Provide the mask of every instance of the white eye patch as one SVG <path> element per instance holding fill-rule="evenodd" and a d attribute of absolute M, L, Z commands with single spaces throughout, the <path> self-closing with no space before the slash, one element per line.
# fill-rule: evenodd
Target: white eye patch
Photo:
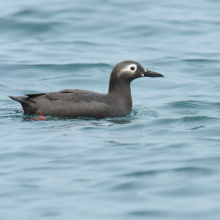
<path fill-rule="evenodd" d="M 145 72 L 147 72 L 146 68 L 145 70 L 144 68 Z M 142 74 L 142 77 L 144 77 L 144 74 Z"/>
<path fill-rule="evenodd" d="M 122 71 L 126 71 L 135 72 L 137 69 L 137 65 L 135 64 L 131 64 L 127 65 L 124 69 L 123 67 Z"/>

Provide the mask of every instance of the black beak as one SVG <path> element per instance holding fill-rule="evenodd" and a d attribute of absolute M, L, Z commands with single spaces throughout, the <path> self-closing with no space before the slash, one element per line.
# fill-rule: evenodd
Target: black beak
<path fill-rule="evenodd" d="M 142 73 L 145 75 L 143 76 L 152 77 L 164 77 L 162 74 L 148 70 L 146 70 L 146 72 Z"/>

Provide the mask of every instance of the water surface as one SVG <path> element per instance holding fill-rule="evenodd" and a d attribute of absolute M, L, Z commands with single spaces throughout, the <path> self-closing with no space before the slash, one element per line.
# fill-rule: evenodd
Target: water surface
<path fill-rule="evenodd" d="M 88 1 L 57 1 L 43 0 L 21 1 L 10 0 L 0 3 L 0 42 L 1 46 L 0 57 L 0 135 L 1 139 L 0 154 L 0 219 L 37 219 L 91 219 L 159 219 L 210 219 L 219 219 L 220 181 L 220 66 L 220 2 L 212 0 L 190 1 L 131 1 L 102 0 Z M 9 99 L 7 95 L 17 95 L 55 91 L 71 88 L 85 89 L 103 93 L 107 93 L 110 72 L 116 63 L 128 59 L 140 62 L 145 68 L 162 73 L 166 78 L 147 78 L 139 79 L 132 82 L 133 109 L 130 115 L 119 118 L 109 118 L 98 120 L 90 118 L 70 118 L 50 117 L 45 121 L 29 122 L 27 119 L 33 116 L 23 114 L 20 104 Z"/>

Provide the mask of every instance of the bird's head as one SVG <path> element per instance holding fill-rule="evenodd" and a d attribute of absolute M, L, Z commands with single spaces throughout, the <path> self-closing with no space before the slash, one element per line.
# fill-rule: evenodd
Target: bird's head
<path fill-rule="evenodd" d="M 113 68 L 110 78 L 110 86 L 113 90 L 115 84 L 122 84 L 120 85 L 126 84 L 130 84 L 131 81 L 138 78 L 145 77 L 164 77 L 162 74 L 148 70 L 145 69 L 142 65 L 135 61 L 131 61 L 127 60 L 128 61 L 123 61 L 119 63 Z"/>

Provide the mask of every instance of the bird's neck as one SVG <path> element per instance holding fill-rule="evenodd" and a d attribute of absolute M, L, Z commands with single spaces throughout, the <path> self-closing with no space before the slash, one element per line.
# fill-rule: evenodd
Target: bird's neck
<path fill-rule="evenodd" d="M 117 82 L 111 83 L 111 81 L 110 81 L 108 94 L 115 97 L 121 106 L 124 106 L 129 110 L 129 114 L 132 107 L 132 99 L 131 95 L 130 82 Z"/>

